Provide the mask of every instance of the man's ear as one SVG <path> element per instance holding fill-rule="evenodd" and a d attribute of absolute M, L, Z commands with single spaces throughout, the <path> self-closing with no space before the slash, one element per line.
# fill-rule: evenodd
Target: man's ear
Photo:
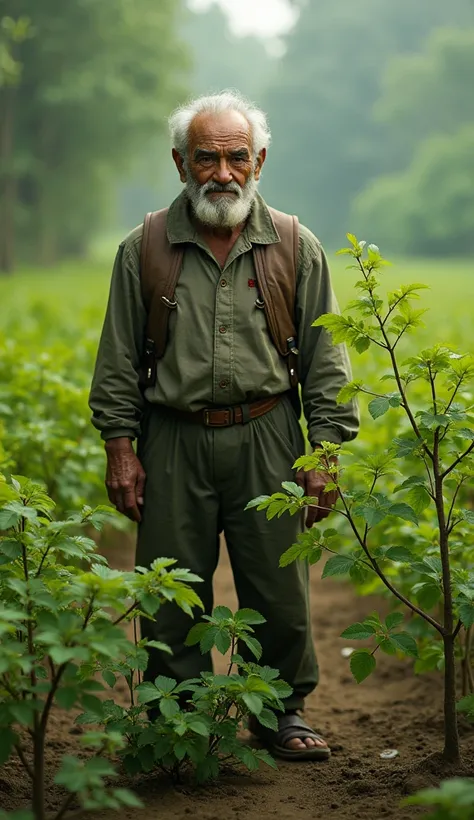
<path fill-rule="evenodd" d="M 264 162 L 266 161 L 267 152 L 266 148 L 263 148 L 258 155 L 256 160 L 255 177 L 256 180 L 259 180 Z"/>
<path fill-rule="evenodd" d="M 186 183 L 187 179 L 187 174 L 185 168 L 185 163 L 183 158 L 176 149 L 172 148 L 172 156 L 179 173 L 180 179 L 182 183 Z"/>

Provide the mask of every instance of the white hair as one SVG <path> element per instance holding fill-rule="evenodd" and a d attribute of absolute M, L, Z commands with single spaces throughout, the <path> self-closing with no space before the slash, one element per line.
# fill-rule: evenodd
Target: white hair
<path fill-rule="evenodd" d="M 266 114 L 238 92 L 233 90 L 225 90 L 216 94 L 198 97 L 190 102 L 177 108 L 169 118 L 169 128 L 173 148 L 184 158 L 187 156 L 189 129 L 192 122 L 197 115 L 203 113 L 211 113 L 218 114 L 229 111 L 235 111 L 241 113 L 247 120 L 251 126 L 252 134 L 253 150 L 255 158 L 263 149 L 267 149 L 271 141 L 271 134 Z"/>

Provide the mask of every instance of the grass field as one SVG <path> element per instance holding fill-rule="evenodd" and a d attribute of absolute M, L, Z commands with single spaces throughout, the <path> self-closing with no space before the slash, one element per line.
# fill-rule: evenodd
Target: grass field
<path fill-rule="evenodd" d="M 0 279 L 0 297 L 2 305 L 0 324 L 4 324 L 7 317 L 11 320 L 14 315 L 19 317 L 39 305 L 53 305 L 65 315 L 75 316 L 84 309 L 103 312 L 107 297 L 110 274 L 114 251 L 111 247 L 109 261 L 103 251 L 95 260 L 86 261 L 66 262 L 51 270 L 43 269 L 21 269 L 13 276 Z M 386 269 L 385 274 L 388 289 L 395 289 L 400 283 L 417 282 L 426 284 L 429 288 L 422 296 L 423 304 L 431 310 L 426 323 L 436 330 L 436 335 L 450 337 L 454 331 L 457 338 L 463 336 L 467 347 L 474 339 L 471 319 L 474 300 L 474 260 L 451 260 L 399 259 Z M 339 300 L 342 306 L 352 297 L 352 285 L 355 280 L 356 271 L 345 270 L 345 259 L 328 253 L 333 275 L 334 285 Z"/>

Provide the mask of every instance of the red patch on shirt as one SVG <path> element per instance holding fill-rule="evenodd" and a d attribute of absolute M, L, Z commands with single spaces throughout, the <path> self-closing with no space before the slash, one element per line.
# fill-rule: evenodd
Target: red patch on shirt
<path fill-rule="evenodd" d="M 254 279 L 248 279 L 248 284 L 249 288 L 256 288 L 257 286 L 257 281 Z"/>

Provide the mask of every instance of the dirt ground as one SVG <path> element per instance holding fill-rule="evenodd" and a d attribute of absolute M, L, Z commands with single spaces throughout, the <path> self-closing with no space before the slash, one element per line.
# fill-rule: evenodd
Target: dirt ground
<path fill-rule="evenodd" d="M 435 762 L 426 765 L 426 757 L 442 748 L 442 700 L 441 679 L 437 676 L 414 677 L 408 663 L 383 655 L 379 659 L 376 673 L 359 687 L 351 677 L 347 660 L 341 656 L 341 648 L 348 643 L 338 637 L 346 626 L 363 618 L 378 604 L 375 600 L 356 598 L 349 584 L 320 579 L 320 567 L 313 570 L 312 591 L 314 635 L 321 668 L 321 683 L 316 693 L 308 700 L 306 716 L 326 737 L 333 751 L 331 760 L 324 763 L 279 763 L 278 772 L 265 768 L 251 775 L 238 771 L 227 771 L 216 785 L 199 789 L 188 786 L 173 787 L 160 775 L 137 778 L 132 785 L 145 803 L 144 809 L 121 811 L 121 820 L 174 820 L 191 817 L 195 820 L 258 820 L 301 818 L 347 820 L 409 820 L 421 816 L 418 809 L 399 808 L 403 796 L 453 773 L 441 771 Z M 10 761 L 0 772 L 0 807 L 8 810 L 28 806 L 28 782 L 17 763 Z M 55 713 L 48 748 L 48 771 L 65 754 L 74 753 L 77 739 L 69 714 Z M 216 578 L 216 603 L 224 603 L 234 609 L 236 605 L 229 566 L 224 553 Z M 466 774 L 474 775 L 474 728 L 462 722 L 461 732 Z M 47 790 L 49 807 L 53 810 L 63 801 L 61 791 L 50 782 Z M 395 760 L 380 760 L 379 753 L 388 748 L 400 750 Z M 121 555 L 118 562 L 116 552 L 114 564 L 130 564 L 130 553 Z"/>

